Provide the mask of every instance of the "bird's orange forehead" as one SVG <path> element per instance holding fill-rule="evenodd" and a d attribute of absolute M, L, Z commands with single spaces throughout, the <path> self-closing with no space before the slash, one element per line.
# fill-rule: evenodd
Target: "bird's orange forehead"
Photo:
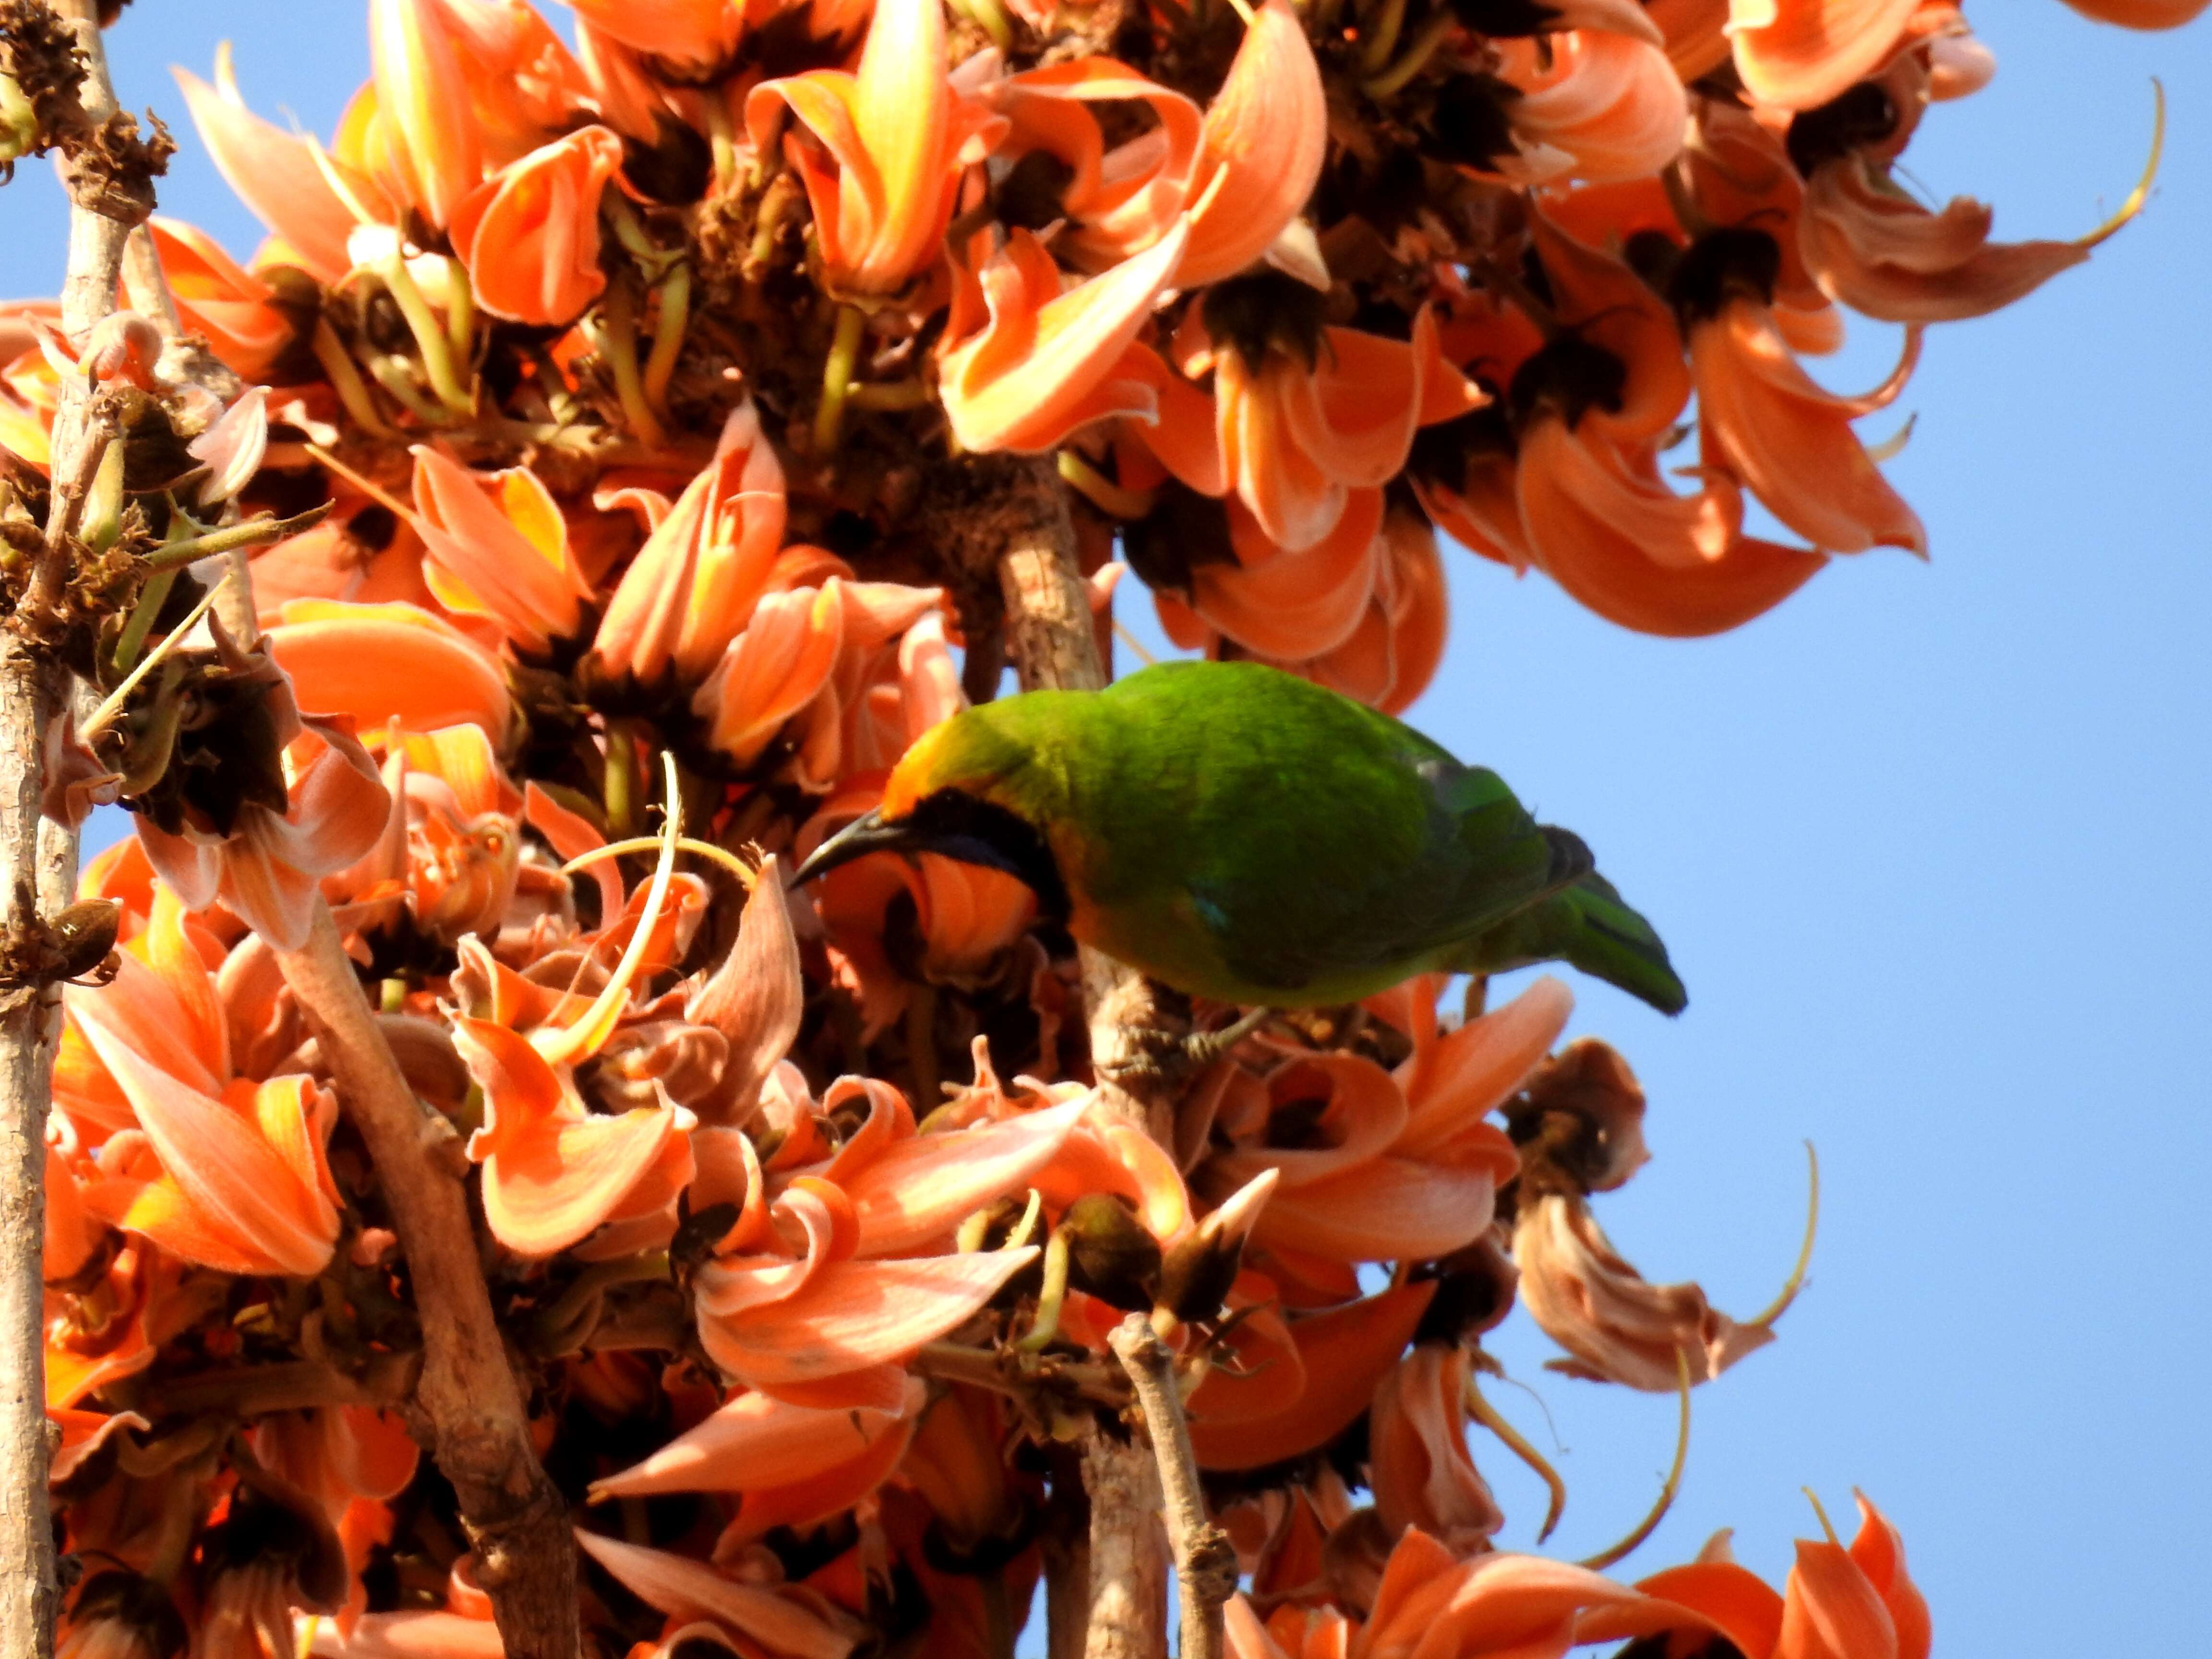
<path fill-rule="evenodd" d="M 939 769 L 938 755 L 952 725 L 948 720 L 927 730 L 908 749 L 888 777 L 879 810 L 885 818 L 896 821 L 908 816 L 923 798 L 937 787 L 935 775 Z"/>

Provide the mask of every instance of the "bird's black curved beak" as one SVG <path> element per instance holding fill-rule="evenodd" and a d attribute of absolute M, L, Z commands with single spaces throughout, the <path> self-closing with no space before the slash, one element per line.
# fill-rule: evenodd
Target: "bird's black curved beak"
<path fill-rule="evenodd" d="M 789 884 L 795 888 L 858 858 L 878 852 L 909 853 L 922 850 L 923 839 L 910 823 L 895 823 L 886 820 L 878 810 L 870 810 L 825 841 L 793 872 Z"/>

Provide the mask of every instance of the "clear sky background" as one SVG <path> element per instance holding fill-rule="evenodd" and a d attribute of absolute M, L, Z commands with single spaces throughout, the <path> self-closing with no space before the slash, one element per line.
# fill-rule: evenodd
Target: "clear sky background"
<path fill-rule="evenodd" d="M 1684 1559 L 1725 1525 L 1746 1562 L 1778 1579 L 1794 1534 L 1816 1531 L 1802 1485 L 1846 1526 L 1855 1484 L 1888 1510 L 1934 1606 L 1940 1654 L 2014 1659 L 2204 1650 L 2203 1595 L 2212 1537 L 2212 1308 L 2201 1218 L 2212 1178 L 2205 1008 L 2212 996 L 2212 880 L 2206 866 L 2212 611 L 2212 25 L 2148 37 L 2093 25 L 2051 0 L 1972 7 L 2001 70 L 1986 93 L 1930 115 L 1906 161 L 1929 192 L 1993 199 L 2001 234 L 2072 236 L 2127 191 L 2145 154 L 2154 74 L 2172 101 L 2166 167 L 2148 212 L 2082 268 L 1994 319 L 1937 329 L 1901 409 L 1922 414 L 1914 441 L 1888 471 L 1929 523 L 1933 563 L 1888 551 L 1840 561 L 1775 614 L 1717 641 L 1642 640 L 1580 611 L 1544 580 L 1453 556 L 1454 656 L 1411 719 L 1591 841 L 1612 876 L 1663 928 L 1693 996 L 1675 1023 L 1584 981 L 1576 1027 L 1619 1043 L 1649 1089 L 1653 1164 L 1598 1210 L 1617 1244 L 1653 1279 L 1698 1278 L 1730 1312 L 1757 1311 L 1788 1270 L 1802 1220 L 1805 1138 L 1818 1142 L 1826 1175 L 1823 1232 L 1809 1286 L 1772 1346 L 1701 1391 L 1685 1492 L 1628 1574 Z M 166 72 L 173 62 L 207 73 L 217 40 L 231 37 L 248 101 L 326 133 L 368 64 L 361 8 L 350 0 L 138 0 L 111 37 L 124 101 L 162 111 L 183 144 L 162 201 L 246 255 L 258 233 L 206 164 Z M 1641 1516 L 1671 1455 L 1674 1402 L 1547 1376 L 1547 1342 L 1518 1315 L 1492 1346 L 1538 1395 L 1491 1390 L 1567 1473 L 1573 1496 L 1555 1551 L 1595 1551 Z M 0 295 L 52 294 L 62 273 L 59 192 L 36 163 L 0 197 Z M 1541 1494 L 1498 1448 L 1477 1446 L 1511 1518 L 1504 1543 L 1532 1543 Z M 1854 391 L 1887 371 L 1897 331 L 1864 324 L 1832 380 Z"/>

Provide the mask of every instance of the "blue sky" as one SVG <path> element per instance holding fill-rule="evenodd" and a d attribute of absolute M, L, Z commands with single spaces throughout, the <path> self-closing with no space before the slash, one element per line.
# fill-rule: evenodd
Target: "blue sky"
<path fill-rule="evenodd" d="M 1940 1651 L 2019 1658 L 2201 1649 L 2195 1596 L 2212 1527 L 2212 1304 L 2200 1224 L 2212 1159 L 2204 1012 L 2212 992 L 2206 731 L 2212 726 L 2212 467 L 2203 415 L 2212 377 L 2212 26 L 2149 37 L 2094 26 L 2051 0 L 1974 8 L 2001 70 L 1985 94 L 1931 115 L 1906 159 L 1929 192 L 1994 200 L 2000 234 L 2075 235 L 2125 193 L 2142 161 L 2155 74 L 2172 104 L 2166 167 L 2148 212 L 2084 267 L 1995 319 L 1936 330 L 1904 405 L 1922 418 L 1890 473 L 1929 523 L 1933 562 L 1887 552 L 1841 561 L 1772 616 L 1713 642 L 1650 641 L 1583 614 L 1545 582 L 1455 556 L 1452 660 L 1410 719 L 1589 838 L 1619 884 L 1663 929 L 1693 993 L 1689 1012 L 1669 1023 L 1601 987 L 1583 985 L 1577 1027 L 1619 1043 L 1649 1089 L 1653 1164 L 1598 1212 L 1618 1246 L 1654 1279 L 1698 1278 L 1723 1308 L 1747 1316 L 1770 1298 L 1796 1250 L 1804 1196 L 1802 1140 L 1818 1143 L 1826 1176 L 1823 1232 L 1809 1286 L 1773 1346 L 1702 1391 L 1682 1499 L 1627 1572 L 1686 1558 L 1712 1528 L 1733 1525 L 1742 1559 L 1778 1577 L 1793 1535 L 1817 1529 L 1799 1486 L 1812 1486 L 1843 1523 L 1856 1484 L 1891 1513 L 1935 1609 Z M 163 204 L 246 253 L 257 234 L 204 161 L 165 66 L 206 68 L 228 34 L 249 101 L 327 132 L 368 59 L 352 4 L 199 0 L 131 9 L 112 40 L 124 100 L 161 109 L 183 143 Z M 1577 1555 L 1607 1545 L 1646 1508 L 1671 1453 L 1674 1404 L 1547 1376 L 1547 1343 L 1518 1316 L 1493 1347 L 1534 1392 L 1491 1390 L 1568 1474 L 1573 1496 L 1553 1549 Z M 52 293 L 64 246 L 58 191 L 34 164 L 0 198 L 0 294 Z M 1507 1544 L 1531 1542 L 1541 1495 L 1503 1454 L 1477 1446 L 1511 1518 Z M 1881 378 L 1895 331 L 1863 325 L 1833 378 L 1853 388 Z"/>

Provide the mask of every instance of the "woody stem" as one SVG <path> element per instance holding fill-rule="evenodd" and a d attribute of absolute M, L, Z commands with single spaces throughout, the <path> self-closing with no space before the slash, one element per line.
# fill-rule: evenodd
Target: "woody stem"
<path fill-rule="evenodd" d="M 1199 1480 L 1195 1454 L 1178 1388 L 1173 1358 L 1145 1315 L 1131 1314 L 1112 1333 L 1109 1340 L 1135 1389 L 1166 1502 L 1164 1513 L 1180 1589 L 1179 1659 L 1218 1659 L 1224 1645 L 1224 1606 L 1236 1589 L 1239 1571 L 1235 1550 L 1225 1533 L 1208 1519 Z"/>
<path fill-rule="evenodd" d="M 51 1449 L 45 1399 L 41 1248 L 44 1228 L 45 1131 L 59 1016 L 43 983 L 30 983 L 0 1013 L 0 1653 L 34 1659 L 51 1654 L 56 1606 L 56 1563 L 47 1481 Z M 0 902 L 8 933 L 26 942 L 75 896 L 78 838 L 73 828 L 41 819 L 44 762 L 41 738 L 69 703 L 73 679 L 44 635 L 70 576 L 72 520 L 106 442 L 92 420 L 90 390 L 82 375 L 64 375 L 53 438 L 49 532 L 26 594 L 0 633 Z M 100 212 L 98 187 L 80 173 L 65 143 L 64 173 L 72 197 L 69 252 L 62 297 L 62 329 L 77 342 L 112 310 L 130 222 Z M 55 9 L 75 30 L 86 73 L 77 97 L 88 123 L 97 125 L 116 109 L 93 0 L 64 0 Z"/>
<path fill-rule="evenodd" d="M 422 1322 L 424 1357 L 414 1401 L 428 1422 L 433 1456 L 454 1489 L 506 1652 L 520 1659 L 575 1659 L 580 1650 L 576 1569 L 566 1507 L 534 1454 L 523 1394 L 509 1365 L 491 1306 L 462 1177 L 439 1153 L 453 1142 L 431 1133 L 432 1120 L 411 1091 L 378 1026 L 327 907 L 318 902 L 308 941 L 300 951 L 279 953 L 279 966 L 331 1065 L 342 1104 L 365 1143 L 392 1214 Z"/>
<path fill-rule="evenodd" d="M 988 559 L 995 569 L 1010 653 L 1023 689 L 1098 690 L 1106 683 L 1105 667 L 1079 567 L 1066 486 L 1050 459 L 971 458 L 948 493 L 964 504 L 946 526 L 950 562 Z M 1091 1510 L 1088 1556 L 1091 1616 L 1085 1644 L 1085 1659 L 1164 1659 L 1166 1543 L 1159 1527 L 1160 1486 L 1151 1455 L 1102 1428 L 1085 1443 L 1082 1473 Z M 1082 960 L 1094 1072 L 1099 1079 L 1101 1109 L 1171 1146 L 1173 1100 L 1156 1091 L 1140 1096 L 1115 1079 L 1146 1048 L 1148 1031 L 1172 1021 L 1149 981 L 1124 964 L 1085 948 Z"/>

